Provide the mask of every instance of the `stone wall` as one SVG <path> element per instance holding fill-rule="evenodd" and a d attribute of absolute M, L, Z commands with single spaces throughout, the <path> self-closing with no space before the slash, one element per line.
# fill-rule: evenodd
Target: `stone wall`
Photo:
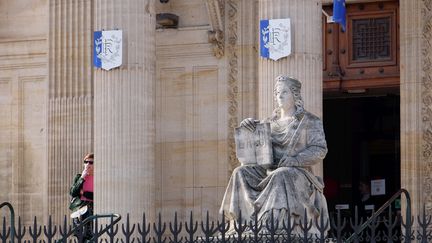
<path fill-rule="evenodd" d="M 47 1 L 40 0 L 31 2 L 20 0 L 6 0 L 0 2 L 0 179 L 0 202 L 11 201 L 18 215 L 23 215 L 22 221 L 26 223 L 31 222 L 33 214 L 43 219 L 47 214 L 47 159 L 46 155 L 47 119 L 47 93 L 48 67 L 47 62 L 48 44 L 47 40 L 48 34 L 48 8 Z"/>
<path fill-rule="evenodd" d="M 26 222 L 34 215 L 45 216 L 49 213 L 57 217 L 68 212 L 66 208 L 68 198 L 67 189 L 74 174 L 80 171 L 80 161 L 83 154 L 93 149 L 93 71 L 91 61 L 91 32 L 93 28 L 93 6 L 90 1 L 78 0 L 71 1 L 39 0 L 29 2 L 24 0 L 3 0 L 0 4 L 0 173 L 1 201 L 11 201 Z M 157 209 L 168 215 L 178 209 L 184 217 L 191 208 L 197 213 L 217 212 L 231 169 L 238 165 L 235 158 L 232 129 L 245 117 L 257 117 L 258 81 L 258 59 L 257 31 L 258 2 L 247 0 L 227 0 L 219 12 L 223 18 L 222 23 L 214 23 L 214 7 L 208 7 L 202 0 L 180 1 L 171 0 L 167 5 L 156 3 L 156 12 L 171 12 L 180 15 L 179 29 L 156 30 L 156 84 L 155 91 L 156 155 L 156 169 L 155 180 Z M 430 0 L 400 0 L 401 116 L 401 184 L 411 192 L 415 215 L 421 210 L 424 202 L 428 211 L 432 211 L 431 186 L 431 123 L 430 46 L 432 4 Z M 216 25 L 223 31 L 222 56 L 215 56 L 215 43 L 208 40 L 208 34 Z M 319 94 L 314 100 L 305 102 L 308 108 L 320 114 Z M 320 86 L 311 86 L 307 94 L 316 92 Z M 312 58 L 317 64 L 320 59 L 319 53 L 314 53 Z M 318 74 L 302 77 L 312 80 L 318 79 Z M 323 5 L 332 2 L 328 0 L 322 0 Z M 309 45 L 321 48 L 316 42 Z M 289 70 L 286 65 L 278 70 Z M 319 30 L 318 26 L 309 28 Z"/>
<path fill-rule="evenodd" d="M 168 11 L 180 15 L 180 27 L 176 29 L 161 29 L 156 32 L 157 54 L 156 119 L 156 161 L 157 208 L 162 211 L 164 217 L 172 216 L 176 210 L 183 219 L 192 210 L 197 217 L 204 217 L 208 210 L 212 216 L 216 216 L 225 190 L 230 173 L 238 164 L 234 151 L 233 140 L 233 128 L 237 126 L 241 118 L 255 116 L 256 84 L 257 51 L 255 36 L 256 2 L 231 0 L 226 2 L 222 1 L 206 7 L 204 2 L 188 2 L 188 14 L 192 14 L 194 18 L 207 21 L 188 22 L 190 17 L 182 15 L 183 6 L 176 6 L 174 0 L 172 5 L 158 5 L 157 12 Z M 209 34 L 216 26 L 223 31 L 222 47 L 209 42 Z M 222 16 L 222 23 L 215 23 L 212 16 Z M 223 48 L 218 50 L 223 56 L 216 56 L 215 48 Z"/>
<path fill-rule="evenodd" d="M 208 210 L 215 212 L 224 187 L 221 182 L 227 180 L 223 172 L 226 168 L 226 130 L 227 126 L 226 113 L 227 108 L 226 101 L 226 73 L 223 67 L 225 59 L 218 59 L 213 55 L 212 46 L 208 41 L 207 33 L 209 26 L 209 22 L 203 26 L 192 26 L 176 29 L 159 30 L 156 34 L 157 52 L 156 119 L 156 166 L 157 206 L 163 213 L 164 218 L 172 216 L 176 210 L 181 218 L 188 216 L 190 210 L 194 211 L 194 215 L 199 217 Z M 205 7 L 203 1 L 197 7 L 188 10 L 198 13 L 200 8 Z M 203 18 L 207 16 L 207 12 L 201 12 Z"/>

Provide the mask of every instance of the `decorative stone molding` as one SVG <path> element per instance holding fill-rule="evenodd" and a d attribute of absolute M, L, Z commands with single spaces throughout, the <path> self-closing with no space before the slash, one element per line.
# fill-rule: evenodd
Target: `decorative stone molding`
<path fill-rule="evenodd" d="M 221 0 L 205 0 L 205 2 L 207 9 L 212 30 L 208 31 L 208 39 L 209 43 L 214 44 L 212 49 L 214 54 L 217 58 L 223 57 L 225 48 L 224 45 L 224 20 L 223 22 L 224 17 L 225 1 Z"/>
<path fill-rule="evenodd" d="M 422 104 L 422 108 L 421 112 L 422 116 L 422 145 L 422 159 L 424 163 L 423 196 L 427 214 L 432 214 L 432 74 L 431 76 L 432 68 L 432 14 L 432 0 L 422 0 L 423 5 L 422 8 L 422 69 L 422 89 L 421 94 Z"/>
<path fill-rule="evenodd" d="M 159 58 L 169 59 L 186 58 L 196 59 L 205 58 L 212 55 L 211 49 L 210 51 L 209 49 L 209 45 L 210 44 L 207 43 L 203 44 L 195 44 L 183 45 L 185 44 L 177 45 L 161 46 L 156 49 L 158 57 Z"/>
<path fill-rule="evenodd" d="M 227 49 L 229 54 L 228 59 L 228 98 L 229 102 L 228 109 L 229 118 L 228 123 L 228 160 L 229 164 L 228 169 L 228 175 L 231 175 L 234 168 L 239 165 L 236 155 L 235 149 L 234 132 L 234 128 L 238 126 L 238 66 L 238 50 L 237 45 L 238 39 L 237 35 L 238 31 L 238 11 L 239 5 L 238 0 L 228 0 L 227 3 L 228 23 L 227 34 L 228 40 L 227 45 Z"/>
<path fill-rule="evenodd" d="M 11 70 L 16 70 L 20 69 L 24 70 L 28 69 L 47 68 L 47 37 L 35 37 L 33 38 L 16 38 L 4 39 L 0 40 L 0 71 Z"/>

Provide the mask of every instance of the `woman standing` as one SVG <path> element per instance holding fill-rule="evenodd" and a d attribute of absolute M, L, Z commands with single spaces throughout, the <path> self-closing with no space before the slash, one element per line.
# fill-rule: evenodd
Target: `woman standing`
<path fill-rule="evenodd" d="M 312 218 L 314 222 L 322 216 L 325 223 L 328 219 L 327 204 L 323 194 L 323 180 L 312 174 L 312 166 L 320 162 L 326 156 L 327 148 L 322 123 L 318 117 L 304 110 L 300 92 L 301 84 L 298 80 L 284 76 L 280 76 L 276 78 L 274 97 L 278 105 L 272 117 L 265 121 L 270 122 L 274 165 L 273 169 L 268 170 L 258 165 L 242 165 L 234 170 L 225 193 L 220 211 L 224 211 L 232 219 L 237 219 L 241 210 L 243 219 L 252 219 L 256 214 L 258 219 L 264 222 L 271 217 L 272 210 L 275 218 L 280 222 L 288 218 L 287 211 L 291 212 L 289 217 L 297 222 L 303 220 L 305 209 L 308 216 L 308 222 Z M 251 130 L 255 130 L 255 120 L 250 117 L 242 121 L 240 125 Z M 318 233 L 315 224 L 309 232 Z M 295 231 L 300 234 L 300 228 L 296 227 Z"/>
<path fill-rule="evenodd" d="M 93 187 L 94 157 L 93 152 L 85 156 L 83 160 L 83 166 L 84 168 L 81 174 L 77 174 L 74 179 L 73 183 L 70 189 L 70 194 L 73 198 L 69 207 L 74 213 L 72 213 L 73 221 L 74 225 L 78 225 L 88 217 L 93 215 Z M 93 234 L 93 225 L 92 221 L 83 226 L 83 240 L 88 240 L 92 238 Z"/>

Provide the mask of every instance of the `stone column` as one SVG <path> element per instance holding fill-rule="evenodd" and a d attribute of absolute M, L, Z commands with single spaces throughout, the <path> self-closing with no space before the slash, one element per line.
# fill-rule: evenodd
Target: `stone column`
<path fill-rule="evenodd" d="M 400 93 L 401 99 L 400 103 L 401 123 L 401 187 L 406 189 L 410 192 L 412 201 L 412 214 L 416 217 L 423 209 L 423 204 L 426 205 L 427 214 L 431 214 L 432 208 L 432 139 L 430 135 L 432 131 L 432 83 L 431 71 L 432 69 L 432 47 L 430 41 L 432 37 L 432 29 L 430 26 L 432 19 L 431 0 L 400 0 L 400 56 L 401 60 L 400 69 Z"/>
<path fill-rule="evenodd" d="M 49 5 L 49 79 L 48 112 L 48 210 L 55 223 L 62 223 L 65 215 L 69 215 L 70 211 L 67 207 L 70 197 L 68 191 L 75 174 L 82 172 L 82 159 L 85 154 L 93 150 L 93 90 L 91 61 L 92 23 L 91 19 L 92 5 L 90 1 L 82 0 L 70 0 L 66 1 L 50 0 Z"/>
<path fill-rule="evenodd" d="M 155 27 L 154 0 L 96 0 L 94 4 L 94 18 L 95 30 L 107 30 L 118 29 L 123 31 L 123 66 L 109 71 L 98 69 L 94 71 L 95 109 L 94 113 L 95 133 L 95 213 L 119 213 L 126 217 L 126 213 L 130 213 L 131 219 L 136 222 L 142 217 L 142 213 L 152 214 L 154 209 L 154 150 L 155 134 L 154 121 L 155 55 Z"/>
<path fill-rule="evenodd" d="M 275 107 L 273 96 L 274 78 L 281 74 L 291 76 L 299 79 L 302 83 L 302 96 L 307 110 L 320 117 L 322 116 L 322 32 L 322 6 L 320 0 L 259 0 L 259 20 L 264 19 L 271 19 L 290 18 L 291 22 L 292 48 L 292 53 L 289 57 L 280 59 L 276 61 L 260 58 L 259 64 L 258 95 L 259 100 L 258 105 L 258 114 L 260 119 L 269 117 Z M 322 174 L 322 164 L 315 169 L 315 173 Z"/>

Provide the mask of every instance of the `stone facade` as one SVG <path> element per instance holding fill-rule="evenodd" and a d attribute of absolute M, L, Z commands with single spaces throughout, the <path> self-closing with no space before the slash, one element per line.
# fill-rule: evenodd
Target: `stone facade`
<path fill-rule="evenodd" d="M 94 110 L 93 93 L 93 77 L 91 53 L 92 24 L 91 17 L 92 5 L 89 1 L 75 0 L 71 1 L 47 1 L 45 7 L 49 15 L 49 79 L 47 88 L 48 94 L 48 118 L 47 122 L 48 132 L 47 146 L 48 178 L 48 213 L 55 217 L 58 222 L 66 212 L 64 203 L 69 201 L 68 189 L 75 174 L 82 171 L 81 160 L 85 154 L 93 150 L 93 114 Z"/>
<path fill-rule="evenodd" d="M 46 141 L 48 132 L 47 125 L 48 87 L 48 21 L 47 0 L 36 0 L 30 4 L 26 1 L 3 1 L 0 5 L 0 116 L 0 201 L 12 201 L 18 214 L 23 215 L 22 220 L 27 223 L 32 219 L 32 214 L 46 219 L 48 182 L 47 145 Z"/>
<path fill-rule="evenodd" d="M 51 213 L 58 221 L 67 213 L 68 187 L 75 173 L 81 172 L 81 156 L 90 151 L 96 151 L 96 170 L 98 190 L 95 197 L 103 201 L 112 201 L 112 204 L 96 203 L 96 212 L 111 210 L 126 212 L 148 211 L 152 214 L 162 211 L 164 219 L 177 210 L 183 218 L 190 210 L 201 216 L 208 210 L 214 215 L 219 206 L 231 171 L 237 166 L 232 129 L 245 117 L 265 118 L 272 110 L 272 79 L 281 72 L 295 76 L 304 82 L 305 107 L 317 115 L 322 115 L 321 51 L 321 5 L 331 3 L 331 0 L 290 0 L 290 5 L 274 0 L 207 0 L 171 1 L 167 4 L 141 0 L 116 1 L 52 0 L 3 0 L 0 4 L 0 166 L 0 201 L 11 201 L 27 224 L 34 215 L 45 218 Z M 427 211 L 432 211 L 431 173 L 430 60 L 432 53 L 430 45 L 432 7 L 431 0 L 400 0 L 401 116 L 401 184 L 411 192 L 415 214 L 425 202 Z M 258 58 L 257 21 L 261 18 L 293 17 L 294 55 L 277 63 Z M 91 60 L 92 30 L 118 28 L 125 30 L 125 66 L 109 72 L 93 69 Z M 175 13 L 180 17 L 179 27 L 175 29 L 155 29 L 154 14 L 163 12 Z M 119 178 L 125 183 L 117 184 Z"/>

